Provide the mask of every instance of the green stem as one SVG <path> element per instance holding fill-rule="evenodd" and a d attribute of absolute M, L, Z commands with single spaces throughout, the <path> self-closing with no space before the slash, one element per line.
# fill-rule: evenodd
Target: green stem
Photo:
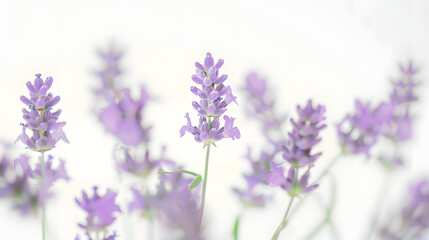
<path fill-rule="evenodd" d="M 43 200 L 42 205 L 42 239 L 45 240 L 46 238 L 46 211 L 45 200 Z M 41 170 L 41 177 L 40 190 L 42 190 L 43 186 L 45 183 L 45 166 L 44 155 L 44 151 L 43 153 L 42 151 L 40 160 Z"/>
<path fill-rule="evenodd" d="M 280 224 L 276 230 L 271 240 L 277 240 L 280 234 L 280 233 L 286 225 L 287 223 L 286 219 L 287 219 L 288 214 L 290 211 L 294 198 L 295 197 L 291 197 L 290 201 L 284 216 L 281 223 Z"/>
<path fill-rule="evenodd" d="M 211 144 L 210 143 L 207 147 L 206 154 L 205 165 L 203 183 L 202 193 L 201 202 L 201 213 L 200 226 L 203 218 L 204 207 L 205 205 L 205 200 L 207 183 L 208 171 L 209 157 Z"/>

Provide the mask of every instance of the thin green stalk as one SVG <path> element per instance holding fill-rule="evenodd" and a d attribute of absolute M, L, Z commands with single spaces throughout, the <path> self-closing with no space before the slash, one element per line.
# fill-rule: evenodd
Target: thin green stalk
<path fill-rule="evenodd" d="M 288 214 L 290 211 L 294 198 L 295 197 L 291 197 L 290 201 L 284 216 L 281 223 L 280 224 L 276 230 L 271 240 L 277 240 L 279 236 L 281 231 L 283 230 L 287 223 L 287 218 Z"/>
<path fill-rule="evenodd" d="M 42 203 L 42 239 L 45 240 L 46 238 L 46 208 L 44 200 Z M 42 188 L 45 183 L 45 166 L 44 155 L 44 151 L 43 153 L 42 151 L 40 160 L 41 170 L 41 177 L 40 190 L 42 190 Z"/>
<path fill-rule="evenodd" d="M 200 224 L 201 224 L 203 217 L 204 208 L 205 204 L 205 200 L 207 183 L 208 171 L 209 157 L 211 144 L 210 143 L 207 147 L 206 154 L 205 165 L 203 183 L 202 193 L 201 202 L 201 215 Z"/>

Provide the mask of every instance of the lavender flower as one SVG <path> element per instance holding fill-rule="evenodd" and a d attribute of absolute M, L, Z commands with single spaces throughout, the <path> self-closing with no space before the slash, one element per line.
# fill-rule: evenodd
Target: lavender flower
<path fill-rule="evenodd" d="M 267 82 L 266 80 L 260 77 L 255 73 L 250 73 L 246 78 L 246 83 L 243 89 L 247 96 L 246 101 L 249 102 L 246 112 L 249 117 L 256 119 L 262 123 L 263 127 L 263 133 L 268 139 L 271 143 L 276 143 L 273 138 L 270 134 L 278 133 L 277 129 L 280 129 L 285 120 L 285 117 L 280 117 L 276 116 L 274 109 L 275 104 L 274 100 L 270 98 L 270 91 L 268 91 Z"/>
<path fill-rule="evenodd" d="M 112 97 L 119 96 L 121 91 L 119 90 L 117 80 L 118 76 L 123 72 L 120 68 L 119 63 L 123 55 L 123 51 L 117 51 L 112 47 L 104 52 L 98 50 L 98 55 L 103 61 L 104 65 L 102 69 L 96 72 L 96 74 L 100 79 L 102 84 L 101 88 L 95 89 L 94 91 L 97 96 L 101 96 L 106 99 L 110 99 Z"/>
<path fill-rule="evenodd" d="M 164 161 L 168 161 L 163 156 L 159 159 L 154 160 L 150 160 L 149 155 L 149 151 L 146 151 L 146 152 L 143 159 L 141 160 L 136 159 L 138 158 L 133 158 L 129 153 L 128 151 L 125 151 L 125 160 L 123 161 L 116 160 L 117 168 L 120 171 L 129 173 L 139 177 L 145 178 L 149 176 L 149 175 L 153 170 L 158 168 Z"/>
<path fill-rule="evenodd" d="M 400 218 L 401 222 L 396 228 L 392 228 L 392 222 L 389 222 L 387 226 L 382 227 L 380 231 L 380 236 L 384 239 L 389 240 L 416 239 L 424 239 L 424 233 L 427 233 L 429 228 L 429 180 L 425 179 L 426 180 L 422 180 L 411 186 L 410 191 L 405 204 L 402 210 Z"/>
<path fill-rule="evenodd" d="M 38 201 L 40 205 L 53 195 L 49 192 L 49 188 L 59 179 L 63 179 L 67 181 L 70 179 L 67 174 L 65 168 L 65 163 L 63 160 L 59 160 L 59 166 L 53 169 L 53 157 L 49 154 L 48 159 L 44 166 L 45 179 L 42 182 L 41 166 L 39 162 L 34 169 L 31 168 L 30 163 L 30 158 L 26 155 L 22 155 L 14 161 L 15 169 L 19 165 L 23 171 L 26 177 L 30 179 L 37 179 L 41 183 L 40 187 Z"/>
<path fill-rule="evenodd" d="M 50 150 L 55 147 L 56 143 L 60 140 L 62 140 L 68 144 L 68 140 L 61 128 L 67 123 L 63 122 L 57 122 L 59 116 L 62 110 L 58 110 L 55 112 L 51 112 L 52 107 L 56 105 L 60 99 L 59 95 L 55 97 L 50 93 L 47 92 L 52 85 L 53 81 L 52 77 L 48 77 L 44 82 L 41 78 L 41 74 L 36 74 L 36 78 L 33 84 L 28 81 L 26 85 L 30 93 L 30 99 L 24 96 L 21 96 L 21 101 L 28 106 L 29 110 L 23 108 L 23 118 L 28 123 L 22 124 L 22 134 L 17 138 L 16 142 L 21 141 L 30 149 L 34 151 L 43 152 Z M 26 132 L 27 128 L 32 131 L 32 137 L 29 137 Z"/>
<path fill-rule="evenodd" d="M 90 235 L 93 233 L 98 236 L 98 232 L 107 232 L 108 226 L 112 224 L 116 219 L 114 215 L 115 211 L 121 213 L 121 209 L 119 207 L 115 202 L 116 194 L 108 189 L 105 195 L 101 196 L 97 193 L 97 187 L 93 187 L 94 194 L 90 198 L 85 191 L 82 191 L 82 200 L 75 199 L 78 206 L 87 212 L 86 223 L 84 224 L 79 224 L 79 226 L 85 230 L 87 235 L 89 239 L 92 239 Z M 108 238 L 106 233 L 104 239 L 115 239 L 116 234 L 110 235 Z"/>
<path fill-rule="evenodd" d="M 123 144 L 128 145 L 136 146 L 144 141 L 148 141 L 148 133 L 151 127 L 144 128 L 142 125 L 142 111 L 146 104 L 149 98 L 149 95 L 143 87 L 140 90 L 140 99 L 136 101 L 130 96 L 129 91 L 125 91 L 117 103 L 116 98 L 110 97 L 109 106 L 101 111 L 99 117 L 105 128 L 108 132 L 116 136 Z"/>
<path fill-rule="evenodd" d="M 268 182 L 272 185 L 279 186 L 289 193 L 289 195 L 293 197 L 298 196 L 302 193 L 307 193 L 318 187 L 318 184 L 313 184 L 315 185 L 308 186 L 308 180 L 310 176 L 309 168 L 301 177 L 298 181 L 297 171 L 294 167 L 290 167 L 286 178 L 285 176 L 283 167 L 274 163 L 272 163 L 272 169 L 268 178 Z"/>
<path fill-rule="evenodd" d="M 215 142 L 228 137 L 234 140 L 240 138 L 240 133 L 237 127 L 233 126 L 235 119 L 225 115 L 223 118 L 225 121 L 224 127 L 220 127 L 219 117 L 226 112 L 228 105 L 232 102 L 236 102 L 236 98 L 232 93 L 230 86 L 226 86 L 222 83 L 227 79 L 227 75 L 223 75 L 219 76 L 219 70 L 225 61 L 220 60 L 214 65 L 214 60 L 210 53 L 208 52 L 204 61 L 204 65 L 197 62 L 195 64 L 196 68 L 196 74 L 192 76 L 192 80 L 199 85 L 199 87 L 191 86 L 191 92 L 198 96 L 200 99 L 199 103 L 195 101 L 192 104 L 195 109 L 198 113 L 200 117 L 198 127 L 191 124 L 191 121 L 188 113 L 186 113 L 187 124 L 180 129 L 180 137 L 184 136 L 186 132 L 192 133 L 196 141 L 204 143 L 204 146 L 211 144 L 215 145 Z"/>
<path fill-rule="evenodd" d="M 0 197 L 5 198 L 11 198 L 14 208 L 18 210 L 23 214 L 27 214 L 31 211 L 36 212 L 40 202 L 40 196 L 34 188 L 32 188 L 28 180 L 28 177 L 24 174 L 20 175 L 15 172 L 11 163 L 8 156 L 5 153 L 0 159 Z"/>
<path fill-rule="evenodd" d="M 242 190 L 235 188 L 233 188 L 233 192 L 238 195 L 239 198 L 241 202 L 244 206 L 255 207 L 260 207 L 264 206 L 267 199 L 267 197 L 261 194 L 258 194 L 255 189 L 256 185 L 260 183 L 260 179 L 254 176 L 250 175 L 244 175 L 247 185 L 247 189 Z"/>
<path fill-rule="evenodd" d="M 309 101 L 303 110 L 299 105 L 297 109 L 299 116 L 298 122 L 291 119 L 293 130 L 289 135 L 290 138 L 289 145 L 283 147 L 283 158 L 295 168 L 298 168 L 306 166 L 313 166 L 316 159 L 320 157 L 321 153 L 312 154 L 311 151 L 314 146 L 321 141 L 319 134 L 320 130 L 326 127 L 326 124 L 321 123 L 327 118 L 324 115 L 326 111 L 324 106 L 319 105 L 314 109 L 311 101 Z"/>
<path fill-rule="evenodd" d="M 380 136 L 381 127 L 386 120 L 384 112 L 385 109 L 383 105 L 375 110 L 371 109 L 369 104 L 365 105 L 358 100 L 355 101 L 356 113 L 353 115 L 347 115 L 341 122 L 337 124 L 337 131 L 341 145 L 343 149 L 343 153 L 364 154 L 368 157 L 371 156 L 369 152 L 372 146 L 374 146 L 377 141 L 379 134 Z"/>

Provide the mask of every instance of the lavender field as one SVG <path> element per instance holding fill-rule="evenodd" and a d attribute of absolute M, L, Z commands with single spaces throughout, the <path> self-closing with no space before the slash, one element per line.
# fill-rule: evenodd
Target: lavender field
<path fill-rule="evenodd" d="M 0 1 L 0 99 L 2 111 L 0 141 L 0 239 L 11 240 L 278 240 L 429 240 L 429 163 L 427 157 L 428 115 L 429 21 L 429 3 L 422 0 L 247 1 L 160 0 L 140 1 L 7 1 Z"/>

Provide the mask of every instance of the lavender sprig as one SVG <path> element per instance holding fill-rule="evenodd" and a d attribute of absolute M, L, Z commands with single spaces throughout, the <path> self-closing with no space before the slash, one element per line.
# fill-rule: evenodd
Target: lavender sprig
<path fill-rule="evenodd" d="M 36 78 L 33 83 L 27 81 L 26 85 L 30 93 L 30 98 L 23 96 L 19 97 L 21 101 L 28 106 L 29 110 L 23 109 L 23 117 L 26 123 L 22 124 L 22 133 L 15 142 L 21 141 L 30 149 L 34 151 L 41 152 L 40 163 L 40 179 L 41 191 L 47 191 L 47 186 L 50 186 L 46 182 L 46 169 L 45 165 L 44 152 L 48 151 L 55 147 L 57 142 L 62 139 L 65 143 L 70 143 L 61 128 L 67 123 L 63 122 L 58 122 L 58 118 L 62 110 L 58 110 L 55 112 L 51 112 L 52 107 L 56 105 L 60 100 L 59 96 L 54 96 L 48 92 L 53 82 L 53 77 L 47 77 L 45 81 L 43 81 L 40 74 L 36 74 Z M 45 201 L 42 201 L 42 238 L 45 240 L 46 236 L 45 226 L 46 218 L 46 206 Z M 27 136 L 26 129 L 30 129 L 32 133 L 31 137 Z"/>
<path fill-rule="evenodd" d="M 199 102 L 195 101 L 191 104 L 199 114 L 199 126 L 193 126 L 188 113 L 186 113 L 187 123 L 180 130 L 180 137 L 184 136 L 186 132 L 192 134 L 197 142 L 202 143 L 207 147 L 206 153 L 204 173 L 203 179 L 199 174 L 195 174 L 196 177 L 194 181 L 198 181 L 202 179 L 203 184 L 201 202 L 201 222 L 203 214 L 205 202 L 206 191 L 208 172 L 208 165 L 211 145 L 216 146 L 214 143 L 224 138 L 239 139 L 241 135 L 237 127 L 233 127 L 235 118 L 223 115 L 226 111 L 229 104 L 236 101 L 236 97 L 232 93 L 231 87 L 223 85 L 228 75 L 223 75 L 219 76 L 219 70 L 225 61 L 221 59 L 215 64 L 211 54 L 207 53 L 203 64 L 196 62 L 196 74 L 192 76 L 192 80 L 200 86 L 192 86 L 190 91 L 200 98 Z M 220 118 L 222 115 L 225 122 L 223 127 L 221 127 Z"/>
<path fill-rule="evenodd" d="M 314 109 L 310 100 L 307 104 L 304 109 L 299 106 L 298 105 L 297 110 L 299 117 L 298 121 L 291 119 L 293 130 L 289 134 L 289 145 L 283 146 L 283 159 L 291 165 L 288 172 L 287 177 L 285 177 L 283 168 L 279 165 L 272 163 L 272 168 L 267 181 L 272 185 L 279 186 L 287 192 L 291 197 L 290 201 L 282 221 L 272 237 L 273 240 L 276 240 L 286 225 L 287 216 L 290 211 L 294 198 L 317 188 L 318 184 L 308 186 L 308 182 L 310 175 L 310 170 L 316 160 L 320 157 L 321 153 L 312 154 L 312 148 L 322 140 L 319 136 L 320 131 L 326 127 L 326 124 L 322 123 L 326 120 L 325 114 L 326 110 L 324 106 L 319 105 Z M 307 166 L 307 171 L 299 177 L 298 173 L 299 169 Z"/>

